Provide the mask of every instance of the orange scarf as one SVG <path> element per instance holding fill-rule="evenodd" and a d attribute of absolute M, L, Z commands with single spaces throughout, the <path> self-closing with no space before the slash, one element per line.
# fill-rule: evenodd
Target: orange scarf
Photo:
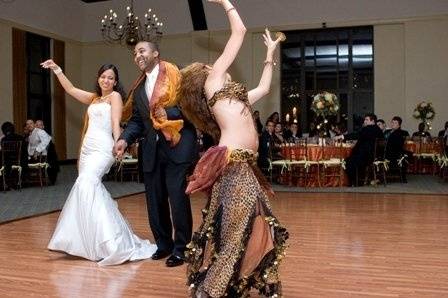
<path fill-rule="evenodd" d="M 173 64 L 163 61 L 159 61 L 159 73 L 157 77 L 152 96 L 150 100 L 149 111 L 150 109 L 150 119 L 152 120 L 153 126 L 156 130 L 160 130 L 168 141 L 170 141 L 172 146 L 174 146 L 180 141 L 180 133 L 179 133 L 183 126 L 183 120 L 169 120 L 164 117 L 155 117 L 157 109 L 171 107 L 177 105 L 177 98 L 176 94 L 181 80 L 180 70 Z M 133 99 L 135 90 L 146 77 L 146 73 L 142 73 L 131 88 L 128 98 L 123 108 L 122 119 L 125 122 L 129 120 L 132 114 Z"/>

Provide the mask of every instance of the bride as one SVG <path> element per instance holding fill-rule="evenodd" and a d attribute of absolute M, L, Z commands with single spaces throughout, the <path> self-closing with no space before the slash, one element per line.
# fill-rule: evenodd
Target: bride
<path fill-rule="evenodd" d="M 51 59 L 41 63 L 41 66 L 52 70 L 67 93 L 84 104 L 89 105 L 87 112 L 88 121 L 80 152 L 78 168 L 79 174 L 60 215 L 55 231 L 48 245 L 49 250 L 61 251 L 97 262 L 101 265 L 115 265 L 125 262 L 150 258 L 157 248 L 147 240 L 143 240 L 134 234 L 127 222 L 118 210 L 117 203 L 113 200 L 101 181 L 104 174 L 108 172 L 115 160 L 112 152 L 114 144 L 120 135 L 120 124 L 122 108 L 122 97 L 124 93 L 120 83 L 117 68 L 110 64 L 103 65 L 98 71 L 97 81 L 94 93 L 81 90 L 73 86 L 56 63 Z"/>

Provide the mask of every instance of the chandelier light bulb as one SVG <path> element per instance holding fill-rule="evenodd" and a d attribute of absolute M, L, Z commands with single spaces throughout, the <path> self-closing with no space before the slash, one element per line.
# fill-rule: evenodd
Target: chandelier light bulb
<path fill-rule="evenodd" d="M 148 14 L 145 14 L 145 18 L 148 18 Z"/>
<path fill-rule="evenodd" d="M 129 5 L 128 7 L 127 5 L 126 10 L 128 10 L 129 12 L 130 9 Z"/>

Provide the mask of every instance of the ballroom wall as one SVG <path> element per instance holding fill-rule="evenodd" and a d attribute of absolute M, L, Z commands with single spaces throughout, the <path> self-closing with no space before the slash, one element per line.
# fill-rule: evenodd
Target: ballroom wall
<path fill-rule="evenodd" d="M 445 97 L 448 84 L 448 78 L 447 74 L 448 64 L 447 54 L 448 50 L 448 16 L 432 19 L 407 21 L 400 24 L 378 25 L 374 27 L 375 79 L 375 112 L 381 117 L 389 121 L 395 114 L 403 117 L 403 126 L 411 132 L 416 130 L 419 121 L 412 117 L 413 111 L 418 102 L 424 100 L 432 102 L 437 114 L 433 122 L 431 134 L 436 135 L 448 119 L 448 102 Z"/>
<path fill-rule="evenodd" d="M 448 15 L 441 16 L 395 20 L 385 20 L 373 22 L 341 22 L 332 24 L 333 27 L 344 26 L 374 25 L 375 82 L 375 112 L 382 118 L 388 120 L 396 114 L 401 115 L 404 120 L 403 126 L 410 131 L 414 131 L 418 122 L 411 116 L 414 107 L 421 97 L 433 102 L 438 113 L 434 122 L 432 135 L 437 133 L 448 119 L 448 102 L 444 97 L 448 79 L 446 72 L 448 68 L 448 60 L 445 55 L 448 51 Z M 0 20 L 0 62 L 2 66 L 0 74 L 0 122 L 12 119 L 12 68 L 11 27 L 15 27 L 62 40 L 66 46 L 66 74 L 81 88 L 92 89 L 97 68 L 103 63 L 112 62 L 119 67 L 122 81 L 127 88 L 137 76 L 138 72 L 132 61 L 132 55 L 127 49 L 115 46 L 107 46 L 100 42 L 90 42 L 84 43 L 52 34 L 47 32 L 8 21 Z M 183 66 L 193 61 L 211 62 L 215 59 L 226 40 L 226 30 L 212 32 L 196 32 L 165 36 L 161 45 L 162 57 Z M 264 59 L 265 51 L 261 38 L 262 28 L 249 30 L 239 56 L 231 71 L 234 78 L 246 83 L 250 88 L 257 85 Z M 79 132 L 82 125 L 82 118 L 85 108 L 66 95 L 67 158 L 76 158 L 79 145 Z M 260 111 L 263 119 L 272 112 L 280 109 L 280 74 L 278 66 L 275 70 L 271 93 L 254 106 Z M 287 26 L 287 29 L 299 29 L 310 28 L 309 25 Z"/>
<path fill-rule="evenodd" d="M 65 71 L 75 85 L 82 86 L 82 52 L 83 44 L 79 42 L 75 41 L 34 28 L 11 22 L 0 19 L 0 65 L 2 65 L 0 73 L 0 123 L 7 121 L 13 121 L 13 93 L 12 70 L 12 27 L 64 41 L 65 45 Z M 85 108 L 79 103 L 68 95 L 66 95 L 66 132 L 67 158 L 69 159 L 77 157 L 79 145 L 81 125 Z M 21 132 L 22 127 L 16 127 L 17 131 Z"/>
<path fill-rule="evenodd" d="M 12 120 L 13 116 L 12 93 L 12 34 L 11 27 L 1 22 L 0 23 L 0 66 L 1 64 L 0 73 L 0 122 Z"/>

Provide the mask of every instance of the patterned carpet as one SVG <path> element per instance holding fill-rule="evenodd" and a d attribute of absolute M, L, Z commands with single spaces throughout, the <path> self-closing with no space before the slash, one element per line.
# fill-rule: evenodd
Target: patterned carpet
<path fill-rule="evenodd" d="M 20 191 L 12 190 L 5 192 L 0 192 L 0 223 L 6 221 L 12 220 L 55 211 L 61 209 L 77 177 L 76 165 L 63 165 L 59 174 L 57 182 L 54 186 L 47 186 L 42 188 L 38 187 L 30 187 L 24 188 Z M 104 183 L 107 189 L 111 194 L 113 198 L 116 198 L 144 191 L 144 185 L 134 182 L 125 182 L 105 181 Z"/>
<path fill-rule="evenodd" d="M 13 190 L 5 192 L 0 192 L 0 223 L 3 222 L 60 210 L 64 203 L 76 178 L 77 174 L 75 165 L 63 165 L 56 184 L 57 185 L 44 187 L 31 187 L 22 189 L 21 191 Z M 385 188 L 383 185 L 358 187 L 308 188 L 289 187 L 280 185 L 273 185 L 274 190 L 278 192 L 296 192 L 301 193 L 305 192 L 336 193 L 379 193 L 402 194 L 428 194 L 447 195 L 448 199 L 448 182 L 444 181 L 438 177 L 427 175 L 408 175 L 408 184 L 394 183 L 388 184 Z M 144 185 L 134 182 L 124 182 L 106 181 L 105 186 L 114 198 L 116 198 L 145 191 L 144 190 Z"/>

